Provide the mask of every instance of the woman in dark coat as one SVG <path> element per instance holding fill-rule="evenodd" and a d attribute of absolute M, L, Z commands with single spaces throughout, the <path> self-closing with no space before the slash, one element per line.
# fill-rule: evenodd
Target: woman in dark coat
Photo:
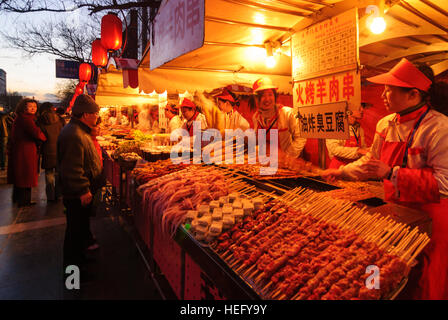
<path fill-rule="evenodd" d="M 40 105 L 39 112 L 40 114 L 38 118 L 37 123 L 40 128 L 45 135 L 47 139 L 42 145 L 40 149 L 42 159 L 41 168 L 45 170 L 46 191 L 47 201 L 53 201 L 57 200 L 60 194 L 56 173 L 57 155 L 57 140 L 63 125 L 62 121 L 56 112 L 54 107 L 50 102 L 46 102 Z"/>
<path fill-rule="evenodd" d="M 17 200 L 19 207 L 32 205 L 31 198 L 31 188 L 37 186 L 38 182 L 38 159 L 37 142 L 46 141 L 46 137 L 35 123 L 37 107 L 37 103 L 34 99 L 24 98 L 18 104 L 16 110 L 17 117 L 14 121 L 8 143 L 8 183 L 13 184 L 15 193 L 12 198 Z"/>

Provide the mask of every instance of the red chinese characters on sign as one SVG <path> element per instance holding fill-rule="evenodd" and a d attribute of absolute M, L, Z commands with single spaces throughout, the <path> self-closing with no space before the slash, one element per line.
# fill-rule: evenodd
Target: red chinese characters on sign
<path fill-rule="evenodd" d="M 304 99 L 303 101 L 302 95 L 304 88 L 301 88 L 300 84 L 298 84 L 298 86 L 296 90 L 297 98 L 297 102 L 301 105 L 305 104 L 304 103 Z"/>
<path fill-rule="evenodd" d="M 354 96 L 353 77 L 353 75 L 349 73 L 348 73 L 344 76 L 343 81 L 343 86 L 344 84 L 343 91 L 343 98 L 346 98 L 348 102 L 349 101 L 351 96 Z"/>
<path fill-rule="evenodd" d="M 305 104 L 314 104 L 314 84 L 312 81 L 308 81 L 305 88 L 306 100 Z"/>
<path fill-rule="evenodd" d="M 196 26 L 199 24 L 200 20 L 200 11 L 199 0 L 187 0 L 187 10 L 186 27 L 191 33 L 192 35 Z"/>
<path fill-rule="evenodd" d="M 320 98 L 320 102 L 322 105 L 324 97 L 327 95 L 326 92 L 326 83 L 324 79 L 319 79 L 317 82 L 317 92 L 316 97 L 319 98 Z"/>
<path fill-rule="evenodd" d="M 296 82 L 294 85 L 293 95 L 294 93 L 294 106 L 299 107 L 347 101 L 351 104 L 357 104 L 358 99 L 360 103 L 361 93 L 360 74 L 355 71 L 350 71 L 336 74 L 329 76 Z"/>
<path fill-rule="evenodd" d="M 183 2 L 179 2 L 176 7 L 174 11 L 175 32 L 175 39 L 180 38 L 184 38 L 185 32 L 185 3 Z"/>
<path fill-rule="evenodd" d="M 339 81 L 334 75 L 333 77 L 330 81 L 329 85 L 329 89 L 330 93 L 329 94 L 329 98 L 330 102 L 337 101 L 339 101 Z M 334 101 L 333 99 L 334 97 Z"/>

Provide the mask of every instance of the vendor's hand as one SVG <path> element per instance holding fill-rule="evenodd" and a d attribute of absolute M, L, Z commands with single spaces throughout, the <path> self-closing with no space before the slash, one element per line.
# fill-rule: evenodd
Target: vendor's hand
<path fill-rule="evenodd" d="M 386 179 L 389 175 L 392 168 L 383 162 L 379 160 L 373 159 L 369 160 L 363 164 L 363 168 L 368 175 L 374 177 L 382 179 Z"/>
<path fill-rule="evenodd" d="M 85 194 L 80 197 L 81 203 L 82 206 L 86 206 L 91 203 L 91 202 L 93 198 L 93 197 L 90 191 L 89 192 Z"/>
<path fill-rule="evenodd" d="M 333 181 L 341 177 L 342 175 L 342 170 L 340 169 L 327 169 L 322 172 L 321 175 L 322 178 L 328 181 Z"/>
<path fill-rule="evenodd" d="M 357 152 L 360 156 L 364 156 L 365 155 L 369 152 L 369 149 L 363 148 L 358 148 Z"/>

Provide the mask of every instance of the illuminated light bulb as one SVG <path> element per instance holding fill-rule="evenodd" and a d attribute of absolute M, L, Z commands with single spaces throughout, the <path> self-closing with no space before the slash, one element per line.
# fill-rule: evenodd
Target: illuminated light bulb
<path fill-rule="evenodd" d="M 266 51 L 264 48 L 256 47 L 250 47 L 246 49 L 246 56 L 250 59 L 252 59 L 260 61 L 260 60 L 263 61 L 266 57 L 267 56 Z"/>
<path fill-rule="evenodd" d="M 268 68 L 272 68 L 275 67 L 276 63 L 276 60 L 274 56 L 268 56 L 266 59 L 266 65 Z"/>
<path fill-rule="evenodd" d="M 384 31 L 386 27 L 386 23 L 383 17 L 377 17 L 373 18 L 372 22 L 370 25 L 370 29 L 372 33 L 376 34 L 380 34 Z"/>

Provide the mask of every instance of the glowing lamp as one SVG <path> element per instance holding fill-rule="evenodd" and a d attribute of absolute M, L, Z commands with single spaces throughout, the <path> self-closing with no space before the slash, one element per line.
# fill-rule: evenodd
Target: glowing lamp
<path fill-rule="evenodd" d="M 97 39 L 92 42 L 92 60 L 95 65 L 99 67 L 103 67 L 107 65 L 108 58 L 107 51 L 102 45 L 101 40 Z"/>
<path fill-rule="evenodd" d="M 380 34 L 384 31 L 386 27 L 386 23 L 383 17 L 376 17 L 372 19 L 372 23 L 370 25 L 370 29 L 372 33 L 376 34 Z"/>
<path fill-rule="evenodd" d="M 81 63 L 79 67 L 79 81 L 82 82 L 87 82 L 90 80 L 92 73 L 92 69 L 90 64 L 86 63 Z"/>
<path fill-rule="evenodd" d="M 122 22 L 115 13 L 109 13 L 103 17 L 101 21 L 101 43 L 103 47 L 107 50 L 117 50 L 121 48 L 122 44 Z"/>

